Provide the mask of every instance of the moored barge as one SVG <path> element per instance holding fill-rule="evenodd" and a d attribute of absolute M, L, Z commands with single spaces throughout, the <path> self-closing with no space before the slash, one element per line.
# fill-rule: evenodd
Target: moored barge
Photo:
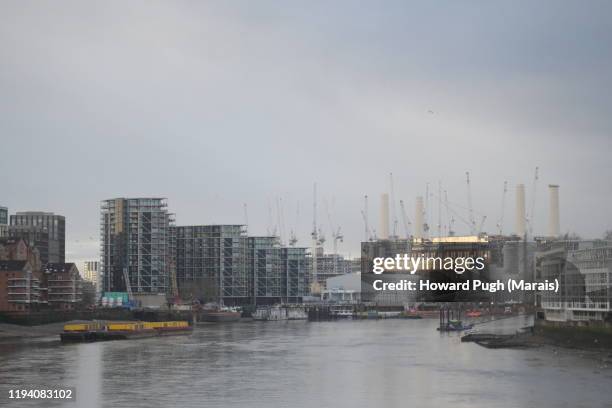
<path fill-rule="evenodd" d="M 169 321 L 165 322 L 95 322 L 68 324 L 64 325 L 64 331 L 60 334 L 60 338 L 63 343 L 80 342 L 89 342 L 115 340 L 121 340 L 142 338 L 171 335 L 188 334 L 192 332 L 192 327 L 185 321 Z"/>

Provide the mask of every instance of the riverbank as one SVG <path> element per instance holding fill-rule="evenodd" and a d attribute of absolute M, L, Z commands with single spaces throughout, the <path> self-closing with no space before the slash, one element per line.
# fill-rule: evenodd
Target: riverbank
<path fill-rule="evenodd" d="M 58 323 L 51 323 L 33 326 L 27 326 L 5 323 L 0 323 L 0 342 L 5 341 L 9 341 L 25 339 L 32 339 L 52 336 L 56 336 L 63 330 L 64 322 L 60 322 Z"/>
<path fill-rule="evenodd" d="M 553 322 L 540 319 L 536 319 L 534 323 L 533 334 L 534 332 L 534 341 L 541 341 L 553 345 L 570 348 L 612 350 L 612 327 L 609 323 L 588 321 L 582 322 Z"/>

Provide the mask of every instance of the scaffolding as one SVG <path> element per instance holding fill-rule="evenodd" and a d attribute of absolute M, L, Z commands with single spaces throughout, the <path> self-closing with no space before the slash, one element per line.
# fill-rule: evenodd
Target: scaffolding
<path fill-rule="evenodd" d="M 101 207 L 101 267 L 104 291 L 128 291 L 128 287 L 133 294 L 168 294 L 170 289 L 170 277 L 172 265 L 172 244 L 170 228 L 173 218 L 168 212 L 165 198 L 120 198 L 103 201 Z"/>

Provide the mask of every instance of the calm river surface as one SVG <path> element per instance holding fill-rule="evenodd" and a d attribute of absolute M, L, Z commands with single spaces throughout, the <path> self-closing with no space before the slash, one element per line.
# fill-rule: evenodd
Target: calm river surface
<path fill-rule="evenodd" d="M 434 407 L 612 407 L 612 369 L 601 360 L 603 356 L 549 347 L 525 350 L 489 350 L 471 343 L 461 343 L 457 334 L 441 334 L 435 331 L 437 320 L 382 320 L 378 321 L 304 322 L 245 322 L 199 326 L 191 336 L 183 336 L 85 344 L 62 345 L 54 338 L 30 344 L 0 344 L 0 384 L 76 387 L 77 403 L 7 401 L 6 395 L 1 396 L 0 403 L 11 406 L 122 407 Z M 510 330 L 527 323 L 521 317 L 514 322 L 499 321 L 490 326 Z"/>

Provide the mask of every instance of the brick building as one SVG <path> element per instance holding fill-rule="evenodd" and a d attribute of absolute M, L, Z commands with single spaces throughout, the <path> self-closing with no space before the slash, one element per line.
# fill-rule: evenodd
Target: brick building
<path fill-rule="evenodd" d="M 20 260 L 2 260 L 0 263 L 0 312 L 22 313 L 25 314 L 38 309 L 41 302 L 40 289 L 40 277 L 33 269 L 31 265 L 28 261 Z"/>
<path fill-rule="evenodd" d="M 48 294 L 48 302 L 50 307 L 57 310 L 75 310 L 78 304 L 82 302 L 82 281 L 78 269 L 74 263 L 50 263 L 46 265 L 44 272 L 46 279 Z"/>

